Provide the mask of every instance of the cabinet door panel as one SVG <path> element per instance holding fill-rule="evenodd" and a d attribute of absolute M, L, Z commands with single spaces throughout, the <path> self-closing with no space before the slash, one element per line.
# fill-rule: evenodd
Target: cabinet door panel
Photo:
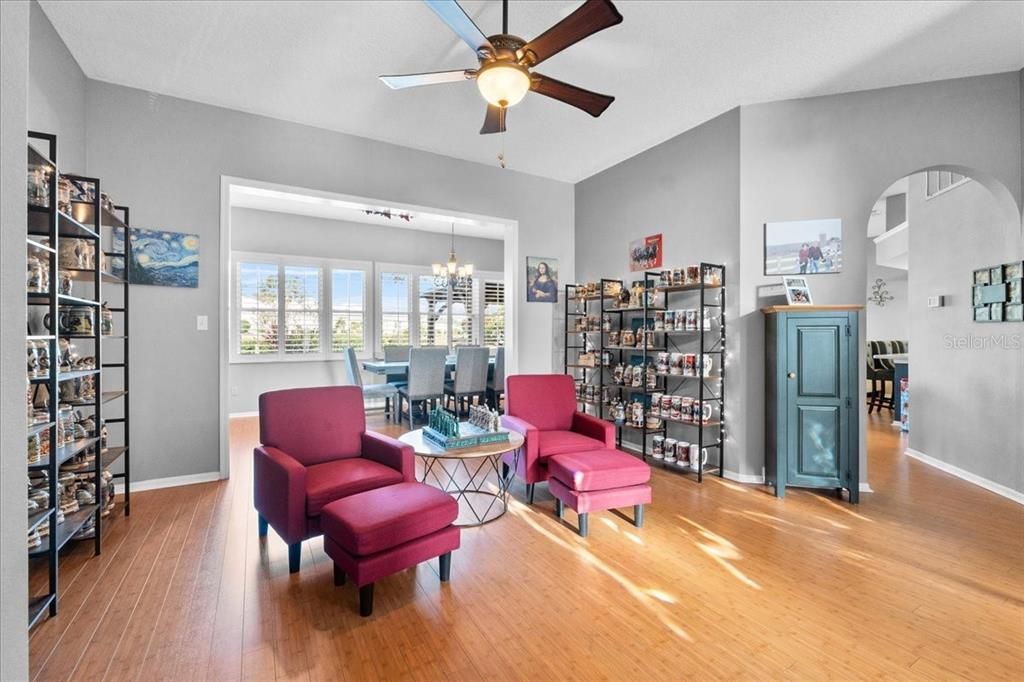
<path fill-rule="evenodd" d="M 813 477 L 835 479 L 840 478 L 840 465 L 839 456 L 842 433 L 840 409 L 833 406 L 798 406 L 798 439 L 796 457 L 790 460 L 792 468 L 789 473 L 791 478 Z"/>
<path fill-rule="evenodd" d="M 798 347 L 797 358 L 798 392 L 801 397 L 815 397 L 838 398 L 841 390 L 840 383 L 840 329 L 834 326 L 797 327 L 797 341 Z"/>
<path fill-rule="evenodd" d="M 809 316 L 792 318 L 787 321 L 786 393 L 787 429 L 785 434 L 788 483 L 797 486 L 842 487 L 847 463 L 846 440 L 849 421 L 849 358 L 851 337 L 847 334 L 848 318 L 836 316 Z"/>

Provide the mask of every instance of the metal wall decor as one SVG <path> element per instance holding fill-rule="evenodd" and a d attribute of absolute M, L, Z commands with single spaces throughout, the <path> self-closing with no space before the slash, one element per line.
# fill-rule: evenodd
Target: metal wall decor
<path fill-rule="evenodd" d="M 1024 287 L 1024 262 L 1018 261 L 979 269 L 973 272 L 972 301 L 972 319 L 976 322 L 1001 322 L 1006 321 L 1017 322 L 1024 321 L 1024 299 L 1021 294 Z"/>
<path fill-rule="evenodd" d="M 887 301 L 895 300 L 893 296 L 889 293 L 886 287 L 886 282 L 881 278 L 877 278 L 872 286 L 872 290 L 869 301 L 880 307 L 884 307 Z"/>

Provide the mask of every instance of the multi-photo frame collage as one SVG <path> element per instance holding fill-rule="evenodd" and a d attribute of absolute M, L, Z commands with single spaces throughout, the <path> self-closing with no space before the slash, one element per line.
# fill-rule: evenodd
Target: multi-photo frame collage
<path fill-rule="evenodd" d="M 973 320 L 977 322 L 1020 322 L 1024 320 L 1024 261 L 1014 262 L 975 270 L 973 274 L 972 299 Z"/>

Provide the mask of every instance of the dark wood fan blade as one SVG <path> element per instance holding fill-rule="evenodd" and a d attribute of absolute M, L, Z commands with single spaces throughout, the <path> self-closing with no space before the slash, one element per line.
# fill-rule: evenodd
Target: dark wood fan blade
<path fill-rule="evenodd" d="M 379 77 L 387 86 L 393 89 L 397 89 L 469 80 L 475 76 L 475 72 L 470 70 L 457 70 L 453 71 L 447 71 L 400 75 L 383 75 Z"/>
<path fill-rule="evenodd" d="M 423 0 L 427 5 L 466 43 L 479 55 L 482 48 L 486 48 L 492 55 L 494 51 L 493 46 L 485 35 L 480 30 L 455 0 Z"/>
<path fill-rule="evenodd" d="M 621 22 L 623 18 L 610 0 L 587 0 L 577 10 L 522 47 L 520 51 L 529 66 L 534 66 L 572 45 L 593 34 Z"/>
<path fill-rule="evenodd" d="M 605 95 L 583 89 L 534 72 L 531 81 L 531 90 L 538 93 L 577 107 L 595 117 L 599 117 L 615 99 L 613 96 Z"/>
<path fill-rule="evenodd" d="M 488 105 L 483 126 L 480 131 L 480 134 L 488 134 L 505 132 L 506 128 L 506 122 L 507 108 L 504 108 L 492 105 Z"/>

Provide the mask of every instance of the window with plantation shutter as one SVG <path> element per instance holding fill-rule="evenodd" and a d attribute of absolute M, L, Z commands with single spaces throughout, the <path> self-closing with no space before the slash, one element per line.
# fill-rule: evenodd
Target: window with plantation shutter
<path fill-rule="evenodd" d="M 381 347 L 388 345 L 410 345 L 410 311 L 411 277 L 408 273 L 385 271 L 380 274 L 380 343 Z"/>
<path fill-rule="evenodd" d="M 278 336 L 279 317 L 278 274 L 278 264 L 270 263 L 240 262 L 237 264 L 236 285 L 236 299 L 238 303 L 239 321 L 237 328 L 237 344 L 236 349 L 239 355 L 246 356 L 276 355 L 279 351 Z"/>
<path fill-rule="evenodd" d="M 331 351 L 340 353 L 350 346 L 361 353 L 366 347 L 365 302 L 365 293 L 366 273 L 360 270 L 331 268 Z"/>
<path fill-rule="evenodd" d="M 316 354 L 320 352 L 320 326 L 321 272 L 319 267 L 305 266 L 284 266 L 284 303 L 285 352 L 289 354 Z"/>
<path fill-rule="evenodd" d="M 505 303 L 504 280 L 484 280 L 483 285 L 483 345 L 493 348 L 504 345 L 505 335 Z"/>
<path fill-rule="evenodd" d="M 451 292 L 451 332 L 453 346 L 466 345 L 472 345 L 476 344 L 475 322 L 473 314 L 475 308 L 474 303 L 475 296 L 474 292 L 476 280 L 469 284 L 453 288 Z"/>
<path fill-rule="evenodd" d="M 230 330 L 233 338 L 232 362 L 269 362 L 303 360 L 319 360 L 341 356 L 350 345 L 362 354 L 370 345 L 370 327 L 367 307 L 373 263 L 232 252 L 234 296 Z"/>

